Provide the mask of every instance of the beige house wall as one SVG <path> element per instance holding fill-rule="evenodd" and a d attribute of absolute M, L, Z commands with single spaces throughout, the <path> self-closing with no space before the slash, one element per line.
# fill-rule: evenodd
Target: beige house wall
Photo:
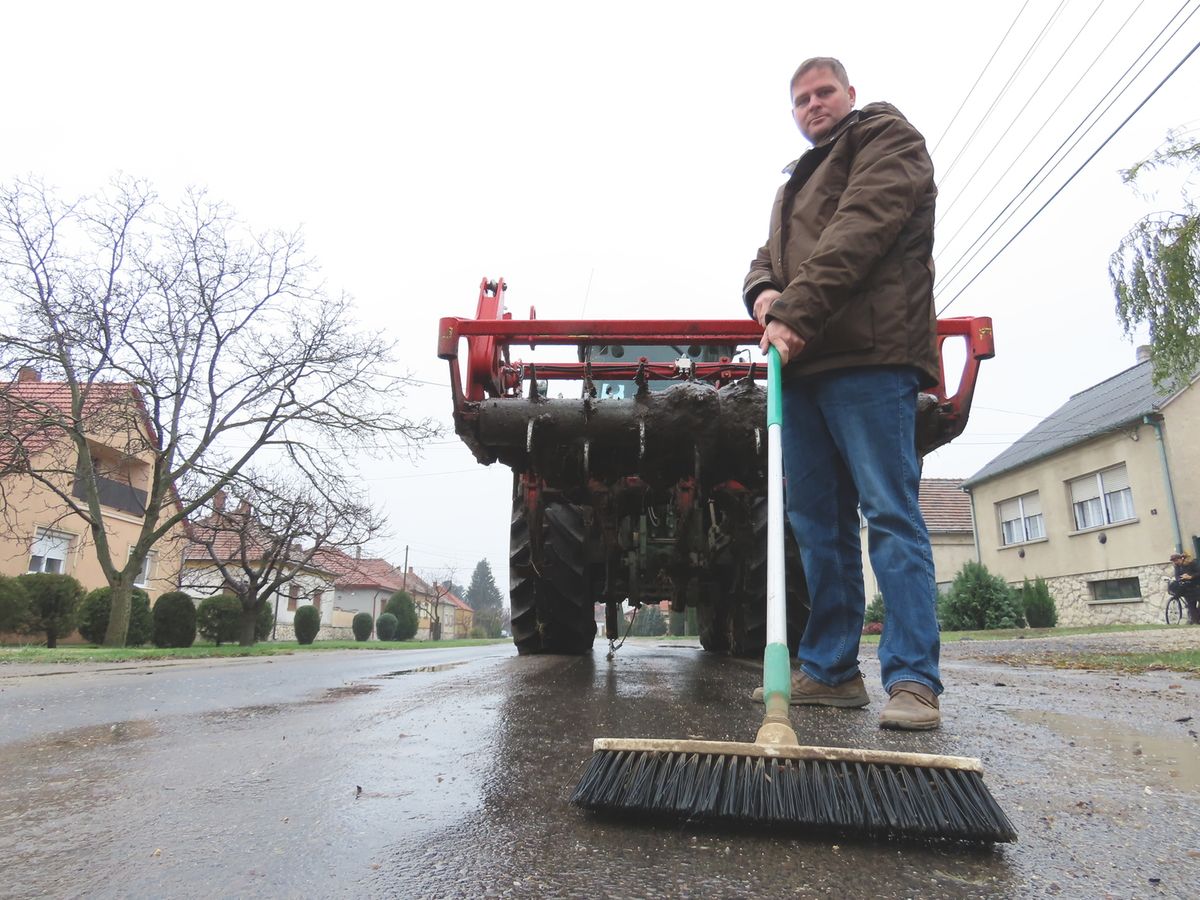
<path fill-rule="evenodd" d="M 948 589 L 955 576 L 965 563 L 976 558 L 974 536 L 969 532 L 930 533 L 930 540 L 935 569 L 935 579 L 940 593 Z M 875 595 L 879 593 L 878 580 L 870 564 L 867 533 L 864 526 L 860 532 L 866 601 L 869 604 Z"/>
<path fill-rule="evenodd" d="M 3 479 L 4 518 L 0 530 L 0 574 L 13 576 L 25 573 L 29 566 L 31 546 L 40 527 L 71 535 L 70 547 L 65 563 L 65 573 L 74 577 L 88 590 L 107 586 L 89 528 L 79 516 L 67 512 L 61 500 L 47 487 L 26 476 L 13 476 Z M 183 528 L 179 526 L 171 536 L 162 540 L 155 546 L 148 581 L 145 587 L 153 602 L 161 593 L 177 589 L 184 543 Z M 103 511 L 106 532 L 114 562 L 122 563 L 136 542 L 142 526 L 142 518 L 106 507 Z M 69 493 L 71 478 L 64 474 L 56 484 Z M 135 479 L 133 486 L 144 490 L 148 485 L 146 476 L 139 484 Z"/>
<path fill-rule="evenodd" d="M 1167 404 L 1162 410 L 1164 418 L 1163 435 L 1181 529 L 1183 549 L 1196 554 L 1193 538 L 1200 535 L 1200 390 L 1194 385 Z M 1166 510 L 1159 511 L 1166 515 Z"/>
<path fill-rule="evenodd" d="M 1092 440 L 975 486 L 972 493 L 981 560 L 988 569 L 1013 584 L 1041 576 L 1049 582 L 1058 607 L 1059 625 L 1159 622 L 1166 597 L 1161 578 L 1172 570 L 1167 559 L 1176 541 L 1155 428 L 1143 424 Z M 1076 531 L 1068 482 L 1122 463 L 1126 465 L 1135 516 L 1132 520 Z M 1196 398 L 1184 395 L 1164 409 L 1166 438 L 1176 502 L 1184 521 L 1185 545 L 1198 524 L 1194 507 L 1200 496 L 1186 473 L 1198 471 L 1194 447 L 1196 426 L 1181 416 L 1196 416 Z M 1046 537 L 1033 541 L 1003 547 L 998 503 L 1036 490 L 1039 494 Z M 1095 601 L 1090 586 L 1092 581 L 1138 577 L 1142 598 L 1113 601 Z"/>

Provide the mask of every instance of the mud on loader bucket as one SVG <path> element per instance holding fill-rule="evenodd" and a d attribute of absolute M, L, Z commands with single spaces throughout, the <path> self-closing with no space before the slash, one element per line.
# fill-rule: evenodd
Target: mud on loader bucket
<path fill-rule="evenodd" d="M 701 643 L 708 650 L 756 657 L 765 645 L 766 505 L 765 367 L 756 348 L 762 331 L 754 320 L 562 320 L 514 319 L 505 309 L 505 282 L 483 279 L 475 318 L 442 317 L 437 351 L 449 364 L 456 431 L 482 464 L 507 464 L 514 472 L 510 554 L 510 596 L 513 638 L 520 653 L 588 653 L 596 636 L 596 603 L 604 604 L 607 637 L 617 638 L 624 605 L 669 605 L 672 613 L 694 613 Z M 991 320 L 985 316 L 939 319 L 937 336 L 942 383 L 920 397 L 917 428 L 919 451 L 925 454 L 959 436 L 966 425 L 979 364 L 994 355 Z M 807 596 L 797 548 L 789 530 L 787 538 L 788 636 L 794 653 L 807 618 Z M 577 348 L 573 361 L 514 361 L 512 347 L 565 346 Z M 549 396 L 551 381 L 582 384 L 577 397 Z"/>

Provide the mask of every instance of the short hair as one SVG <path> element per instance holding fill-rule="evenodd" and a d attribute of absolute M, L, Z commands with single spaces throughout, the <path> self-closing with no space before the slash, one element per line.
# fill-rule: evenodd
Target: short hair
<path fill-rule="evenodd" d="M 849 80 L 847 72 L 844 66 L 838 59 L 831 57 L 813 57 L 802 62 L 793 75 L 789 86 L 793 91 L 797 81 L 805 74 L 811 70 L 819 68 L 828 68 L 843 87 L 849 88 Z"/>

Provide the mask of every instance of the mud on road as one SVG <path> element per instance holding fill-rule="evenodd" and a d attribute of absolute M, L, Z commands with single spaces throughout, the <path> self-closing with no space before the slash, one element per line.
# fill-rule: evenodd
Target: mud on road
<path fill-rule="evenodd" d="M 866 710 L 796 709 L 792 718 L 803 743 L 966 755 L 982 759 L 986 782 L 1020 833 L 1017 844 L 981 848 L 872 842 L 848 836 L 788 834 L 595 817 L 566 803 L 595 737 L 694 737 L 713 740 L 751 740 L 762 714 L 747 698 L 762 677 L 759 664 L 706 654 L 685 641 L 629 641 L 610 662 L 599 644 L 591 657 L 516 657 L 510 646 L 399 654 L 350 651 L 175 666 L 127 667 L 33 677 L 0 666 L 0 897 L 613 897 L 990 898 L 1035 897 L 1191 898 L 1200 895 L 1200 680 L 1161 670 L 1138 675 L 1055 669 L 1035 663 L 1065 654 L 1200 646 L 1200 629 L 946 645 L 944 652 L 944 727 L 932 734 L 881 732 L 875 724 L 883 697 L 869 645 L 862 660 L 873 702 Z"/>

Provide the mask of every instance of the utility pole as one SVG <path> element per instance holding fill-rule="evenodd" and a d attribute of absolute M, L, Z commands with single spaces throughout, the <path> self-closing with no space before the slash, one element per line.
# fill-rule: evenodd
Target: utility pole
<path fill-rule="evenodd" d="M 407 589 L 407 576 L 408 568 L 409 548 L 406 544 L 403 574 L 403 584 L 402 589 L 406 591 Z"/>

